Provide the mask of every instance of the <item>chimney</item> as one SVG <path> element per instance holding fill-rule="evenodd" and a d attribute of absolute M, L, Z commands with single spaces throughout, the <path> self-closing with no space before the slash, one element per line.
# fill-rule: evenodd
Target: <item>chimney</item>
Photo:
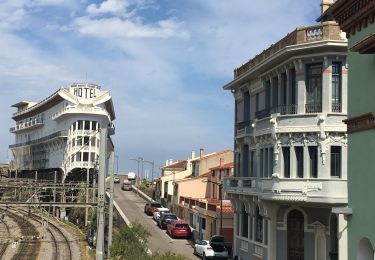
<path fill-rule="evenodd" d="M 204 156 L 204 148 L 200 148 L 200 157 Z"/>
<path fill-rule="evenodd" d="M 195 153 L 194 149 L 191 153 L 191 159 L 194 159 L 195 157 Z"/>
<path fill-rule="evenodd" d="M 169 160 L 166 160 L 165 166 L 169 166 Z"/>
<path fill-rule="evenodd" d="M 169 159 L 169 165 L 172 165 L 173 163 L 173 159 Z"/>
<path fill-rule="evenodd" d="M 333 0 L 322 0 L 321 5 L 321 14 L 323 14 L 327 9 L 333 5 Z"/>
<path fill-rule="evenodd" d="M 224 160 L 225 162 L 224 158 L 220 158 L 220 165 L 221 167 L 224 166 Z"/>

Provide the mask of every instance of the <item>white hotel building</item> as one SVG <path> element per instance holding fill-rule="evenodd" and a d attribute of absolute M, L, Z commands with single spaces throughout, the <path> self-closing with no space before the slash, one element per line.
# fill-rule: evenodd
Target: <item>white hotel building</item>
<path fill-rule="evenodd" d="M 17 172 L 18 177 L 34 177 L 37 171 L 38 178 L 53 179 L 55 170 L 59 181 L 77 180 L 86 180 L 88 171 L 92 175 L 98 160 L 100 135 L 99 131 L 102 126 L 108 127 L 107 150 L 108 154 L 115 149 L 109 135 L 114 134 L 113 122 L 115 115 L 113 104 L 109 91 L 104 91 L 97 85 L 83 83 L 85 84 L 73 84 L 67 88 L 60 88 L 54 93 L 38 103 L 22 101 L 13 105 L 17 110 L 12 117 L 15 122 L 15 126 L 10 128 L 10 132 L 15 134 L 15 143 L 9 146 L 13 156 L 13 175 Z"/>
<path fill-rule="evenodd" d="M 342 121 L 347 118 L 347 68 L 346 63 L 347 41 L 336 22 L 325 22 L 319 25 L 300 27 L 234 71 L 234 80 L 223 87 L 233 93 L 235 104 L 235 170 L 234 177 L 227 177 L 224 182 L 224 188 L 233 205 L 235 212 L 233 255 L 240 259 L 295 260 L 321 260 L 338 259 L 347 260 L 347 226 L 346 218 L 341 214 L 336 214 L 335 208 L 345 206 L 347 202 L 347 145 L 346 126 Z"/>

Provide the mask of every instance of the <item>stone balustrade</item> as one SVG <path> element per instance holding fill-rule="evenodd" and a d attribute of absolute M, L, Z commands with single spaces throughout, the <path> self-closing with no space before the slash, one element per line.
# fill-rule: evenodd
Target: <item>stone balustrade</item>
<path fill-rule="evenodd" d="M 327 23 L 311 26 L 299 27 L 271 46 L 240 67 L 234 70 L 234 76 L 236 79 L 257 65 L 273 55 L 286 47 L 301 44 L 318 41 L 335 40 L 339 40 L 346 41 L 341 36 L 341 32 L 340 28 L 338 24 L 333 22 L 327 22 Z"/>
<path fill-rule="evenodd" d="M 267 178 L 245 177 L 226 177 L 224 183 L 224 190 L 229 193 L 237 193 L 241 194 L 243 193 L 256 195 L 263 199 L 279 201 L 292 201 L 336 203 L 347 203 L 347 180 L 337 178 L 325 179 L 311 178 L 307 179 L 297 178 Z"/>

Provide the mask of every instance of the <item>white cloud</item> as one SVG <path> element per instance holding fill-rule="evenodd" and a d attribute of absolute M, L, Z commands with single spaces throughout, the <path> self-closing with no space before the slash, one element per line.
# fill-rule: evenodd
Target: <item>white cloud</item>
<path fill-rule="evenodd" d="M 119 14 L 125 12 L 129 4 L 128 1 L 124 0 L 107 0 L 99 4 L 91 4 L 87 7 L 86 11 L 90 14 L 101 14 L 106 13 Z"/>
<path fill-rule="evenodd" d="M 183 24 L 172 19 L 162 20 L 154 24 L 144 24 L 140 22 L 136 22 L 116 17 L 95 19 L 86 16 L 75 19 L 73 27 L 82 35 L 116 41 L 120 39 L 124 40 L 128 38 L 170 38 L 175 37 L 185 39 L 189 37 L 189 32 L 181 28 Z"/>

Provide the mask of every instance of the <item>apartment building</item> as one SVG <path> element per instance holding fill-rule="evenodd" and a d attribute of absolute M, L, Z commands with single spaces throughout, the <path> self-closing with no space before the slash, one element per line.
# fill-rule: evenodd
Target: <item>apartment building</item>
<path fill-rule="evenodd" d="M 52 94 L 39 102 L 32 102 L 22 101 L 13 105 L 17 110 L 12 117 L 16 124 L 9 131 L 15 135 L 15 143 L 9 146 L 13 156 L 11 173 L 20 177 L 32 177 L 36 176 L 40 179 L 54 179 L 55 173 L 59 181 L 78 180 L 86 180 L 89 172 L 92 180 L 95 167 L 98 162 L 100 135 L 100 129 L 104 126 L 108 129 L 107 146 L 108 154 L 115 149 L 109 136 L 114 134 L 113 122 L 115 115 L 113 104 L 109 91 L 103 91 L 100 86 L 94 84 L 78 83 L 66 88 L 62 87 Z"/>
<path fill-rule="evenodd" d="M 233 176 L 233 170 L 234 166 L 232 158 L 229 163 L 225 163 L 225 159 L 221 158 L 218 165 L 209 169 L 209 172 L 193 178 L 187 178 L 176 182 L 178 197 L 178 201 L 176 213 L 179 217 L 188 221 L 191 226 L 195 229 L 197 238 L 209 240 L 214 235 L 224 235 L 227 246 L 232 248 L 233 234 L 233 209 L 230 201 L 222 190 L 224 177 Z"/>
<path fill-rule="evenodd" d="M 178 197 L 174 195 L 177 193 L 174 190 L 176 181 L 192 176 L 197 177 L 203 174 L 208 172 L 211 167 L 217 166 L 220 158 L 222 158 L 228 162 L 233 159 L 233 151 L 227 150 L 205 154 L 205 150 L 201 148 L 198 155 L 196 155 L 195 151 L 191 151 L 191 156 L 186 160 L 179 160 L 175 162 L 168 160 L 165 166 L 161 168 L 161 176 L 157 184 L 157 189 L 156 193 L 161 195 L 155 197 L 165 206 L 172 207 L 173 204 L 178 204 Z"/>
<path fill-rule="evenodd" d="M 332 212 L 333 208 L 347 206 L 347 143 L 346 126 L 343 122 L 347 117 L 347 41 L 338 24 L 332 21 L 325 21 L 320 24 L 299 27 L 234 71 L 234 79 L 223 87 L 233 93 L 235 104 L 235 156 L 234 177 L 225 177 L 224 188 L 234 207 L 234 238 L 233 255 L 240 259 L 305 260 L 348 259 L 345 250 L 347 243 L 346 219 L 343 215 Z M 322 0 L 322 13 L 331 5 L 332 1 Z"/>

